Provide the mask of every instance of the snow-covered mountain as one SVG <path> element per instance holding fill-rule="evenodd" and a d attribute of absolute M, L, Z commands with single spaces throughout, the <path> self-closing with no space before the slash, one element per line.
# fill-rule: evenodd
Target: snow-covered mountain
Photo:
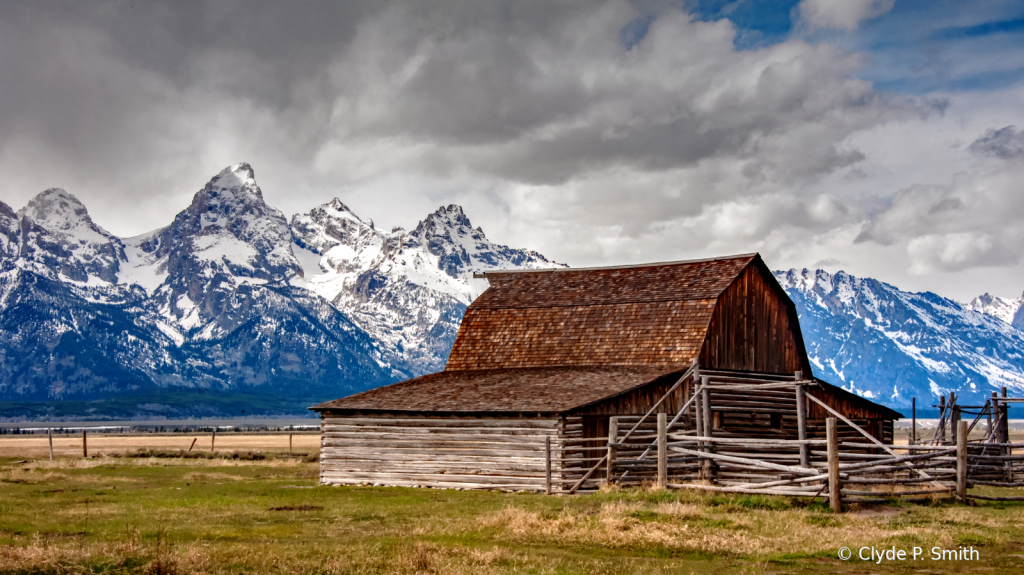
<path fill-rule="evenodd" d="M 775 272 L 776 277 L 796 304 L 806 346 L 816 375 L 859 394 L 898 409 L 908 407 L 912 397 L 917 397 L 919 406 L 930 405 L 941 394 L 956 391 L 965 404 L 979 404 L 994 391 L 1005 385 L 1016 395 L 1024 394 L 1024 333 L 1003 320 L 960 303 L 931 293 L 908 293 L 888 284 L 868 278 L 857 278 L 843 272 L 832 275 L 822 270 L 793 270 Z"/>
<path fill-rule="evenodd" d="M 117 238 L 93 222 L 84 204 L 60 188 L 43 191 L 18 212 L 0 201 L 0 417 L 37 417 L 54 413 L 83 418 L 110 417 L 299 413 L 312 403 L 443 368 L 466 307 L 488 284 L 472 278 L 475 270 L 559 267 L 538 253 L 495 244 L 454 204 L 426 216 L 413 230 L 380 230 L 336 199 L 290 219 L 266 203 L 250 166 L 240 163 L 217 174 L 166 227 L 132 238 Z M 1024 394 L 1024 299 L 1006 300 L 985 294 L 966 305 L 929 293 L 913 294 L 872 279 L 796 269 L 775 274 L 796 304 L 815 375 L 897 409 L 907 407 L 912 396 L 923 406 L 953 389 L 967 402 L 978 402 L 1001 385 Z"/>
<path fill-rule="evenodd" d="M 494 244 L 473 228 L 459 206 L 444 207 L 422 221 L 414 231 L 380 232 L 336 200 L 289 220 L 265 202 L 251 166 L 241 163 L 219 172 L 166 227 L 132 238 L 118 238 L 96 225 L 81 202 L 64 190 L 47 189 L 17 213 L 0 201 L 0 416 L 41 415 L 54 409 L 84 417 L 99 416 L 236 414 L 248 404 L 250 413 L 299 412 L 308 404 L 442 368 L 466 306 L 486 285 L 472 279 L 473 271 L 497 268 L 554 266 L 537 253 Z"/>
<path fill-rule="evenodd" d="M 443 369 L 464 312 L 469 303 L 487 287 L 486 280 L 473 279 L 473 272 L 489 269 L 533 269 L 559 266 L 534 251 L 513 249 L 489 241 L 479 227 L 474 229 L 460 206 L 452 205 L 441 208 L 422 221 L 410 232 L 397 228 L 387 233 L 376 230 L 371 220 L 362 220 L 338 199 L 292 218 L 292 226 L 297 252 L 306 263 L 305 286 L 329 300 L 381 343 L 389 363 L 410 374 L 430 373 Z"/>
<path fill-rule="evenodd" d="M 967 304 L 966 308 L 976 311 L 995 317 L 1020 329 L 1024 329 L 1024 312 L 1021 312 L 1021 308 L 1024 303 L 1024 295 L 1014 299 L 1008 299 L 986 293 L 975 298 Z"/>

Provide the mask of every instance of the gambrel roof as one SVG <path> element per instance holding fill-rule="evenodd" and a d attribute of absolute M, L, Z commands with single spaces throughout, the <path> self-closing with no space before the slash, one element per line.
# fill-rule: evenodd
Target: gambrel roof
<path fill-rule="evenodd" d="M 446 366 L 446 371 L 568 366 L 687 366 L 700 354 L 718 298 L 752 262 L 761 260 L 757 253 L 737 256 L 626 267 L 487 272 L 490 287 L 468 307 Z"/>

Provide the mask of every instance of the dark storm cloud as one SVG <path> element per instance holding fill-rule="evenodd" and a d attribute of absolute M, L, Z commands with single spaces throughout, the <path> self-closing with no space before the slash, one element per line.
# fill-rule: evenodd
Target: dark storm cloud
<path fill-rule="evenodd" d="M 394 139 L 439 147 L 421 156 L 421 169 L 465 169 L 529 183 L 557 183 L 596 169 L 621 166 L 642 171 L 673 169 L 716 157 L 737 155 L 753 159 L 747 170 L 801 176 L 828 172 L 863 159 L 859 152 L 836 147 L 843 135 L 906 109 L 908 102 L 884 102 L 864 84 L 843 75 L 855 65 L 829 49 L 798 45 L 755 54 L 734 52 L 730 24 L 694 22 L 677 11 L 648 24 L 646 35 L 629 48 L 622 43 L 620 32 L 641 14 L 627 3 L 368 3 L 184 2 L 166 3 L 29 3 L 5 9 L 3 76 L 21 79 L 0 98 L 4 138 L 30 136 L 63 153 L 63 159 L 105 170 L 202 136 L 204 121 L 189 132 L 181 117 L 270 115 L 282 155 L 310 156 L 333 137 L 352 141 Z M 797 163 L 764 155 L 774 139 L 818 122 L 832 125 L 829 133 L 819 135 Z M 240 117 L 239 138 L 254 138 Z"/>
<path fill-rule="evenodd" d="M 692 16 L 670 1 L 505 2 L 495 1 L 377 2 L 29 2 L 0 4 L 0 199 L 17 208 L 45 187 L 64 186 L 85 201 L 97 222 L 119 234 L 138 233 L 167 224 L 209 177 L 231 163 L 250 161 L 269 201 L 290 214 L 337 196 L 384 226 L 411 224 L 438 205 L 459 201 L 499 241 L 526 245 L 573 264 L 669 259 L 755 249 L 822 260 L 858 261 L 830 238 L 898 251 L 926 268 L 963 269 L 977 253 L 991 263 L 1017 235 L 1009 216 L 985 219 L 971 186 L 986 188 L 998 204 L 1011 177 L 995 172 L 941 186 L 938 192 L 897 194 L 896 189 L 921 189 L 890 174 L 930 156 L 902 157 L 925 139 L 913 131 L 944 117 L 949 100 L 882 93 L 858 76 L 866 58 L 829 44 L 791 38 L 737 50 L 737 29 L 728 21 Z M 1020 134 L 1007 128 L 984 135 L 968 149 L 976 155 L 1017 155 Z M 835 29 L 849 29 L 874 12 L 861 10 L 853 20 L 833 21 Z M 892 153 L 879 153 L 894 138 L 908 139 Z M 984 237 L 968 226 L 989 226 Z"/>
<path fill-rule="evenodd" d="M 1015 126 L 1010 125 L 998 130 L 990 129 L 968 146 L 968 150 L 977 154 L 1005 159 L 1009 159 L 1024 156 L 1024 132 L 1018 132 Z"/>

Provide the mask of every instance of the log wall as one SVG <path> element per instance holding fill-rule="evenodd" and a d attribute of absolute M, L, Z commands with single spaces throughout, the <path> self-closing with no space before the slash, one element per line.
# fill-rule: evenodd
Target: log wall
<path fill-rule="evenodd" d="M 551 437 L 553 481 L 564 484 L 566 472 L 582 465 L 582 453 L 566 443 L 566 438 L 581 437 L 580 418 L 539 417 L 437 417 L 388 414 L 378 415 L 345 415 L 323 411 L 321 418 L 320 484 L 344 484 L 379 483 L 383 485 L 542 491 L 546 488 L 545 440 Z"/>

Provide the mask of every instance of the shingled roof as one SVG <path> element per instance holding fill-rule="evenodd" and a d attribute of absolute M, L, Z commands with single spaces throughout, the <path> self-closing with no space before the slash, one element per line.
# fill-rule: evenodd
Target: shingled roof
<path fill-rule="evenodd" d="M 756 253 L 721 258 L 608 268 L 487 272 L 490 287 L 468 307 L 446 366 L 446 371 L 575 366 L 634 366 L 670 368 L 689 365 L 699 354 L 719 295 L 753 262 L 761 260 Z"/>
<path fill-rule="evenodd" d="M 462 414 L 485 413 L 563 413 L 628 391 L 666 377 L 678 377 L 680 372 L 667 373 L 664 369 L 640 368 L 563 368 L 546 368 L 445 371 L 416 378 L 313 406 L 311 410 L 339 412 L 424 412 Z"/>

